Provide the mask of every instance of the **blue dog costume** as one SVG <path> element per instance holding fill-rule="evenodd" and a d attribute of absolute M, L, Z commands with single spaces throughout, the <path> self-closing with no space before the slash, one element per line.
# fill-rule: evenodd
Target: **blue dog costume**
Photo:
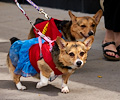
<path fill-rule="evenodd" d="M 38 38 L 33 38 L 33 39 L 21 41 L 22 40 L 19 40 L 13 43 L 10 48 L 9 55 L 9 56 L 14 67 L 16 67 L 14 73 L 17 74 L 24 76 L 24 77 L 33 76 L 37 74 L 37 72 L 31 64 L 29 58 L 29 50 L 31 46 L 38 43 Z"/>

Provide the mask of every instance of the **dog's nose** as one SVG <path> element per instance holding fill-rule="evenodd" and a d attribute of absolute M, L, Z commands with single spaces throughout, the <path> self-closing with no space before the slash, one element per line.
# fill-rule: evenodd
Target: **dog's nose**
<path fill-rule="evenodd" d="M 88 34 L 90 36 L 94 34 L 91 30 Z"/>
<path fill-rule="evenodd" d="M 77 61 L 76 64 L 79 68 L 82 63 L 81 61 Z"/>

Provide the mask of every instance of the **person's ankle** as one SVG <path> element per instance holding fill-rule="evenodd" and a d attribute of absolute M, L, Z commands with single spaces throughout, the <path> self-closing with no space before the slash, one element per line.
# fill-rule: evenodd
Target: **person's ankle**
<path fill-rule="evenodd" d="M 115 42 L 114 41 L 113 39 L 104 39 L 103 41 L 103 45 L 105 43 L 111 42 Z"/>
<path fill-rule="evenodd" d="M 103 43 L 112 42 L 114 42 L 114 32 L 111 30 L 106 29 L 105 37 L 104 38 Z"/>

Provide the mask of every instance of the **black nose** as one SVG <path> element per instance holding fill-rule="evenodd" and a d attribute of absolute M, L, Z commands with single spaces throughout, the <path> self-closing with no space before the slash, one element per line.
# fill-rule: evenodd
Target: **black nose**
<path fill-rule="evenodd" d="M 77 61 L 76 63 L 79 68 L 82 63 L 81 61 Z"/>
<path fill-rule="evenodd" d="M 89 36 L 93 35 L 93 32 L 90 31 L 88 34 Z"/>

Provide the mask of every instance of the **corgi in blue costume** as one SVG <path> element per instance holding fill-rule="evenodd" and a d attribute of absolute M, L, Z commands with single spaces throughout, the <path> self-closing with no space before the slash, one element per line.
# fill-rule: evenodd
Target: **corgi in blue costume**
<path fill-rule="evenodd" d="M 62 85 L 61 92 L 66 93 L 70 92 L 69 91 L 69 89 L 67 85 L 68 80 L 71 74 L 77 69 L 82 68 L 85 63 L 86 63 L 87 55 L 88 50 L 90 49 L 94 39 L 94 36 L 89 36 L 84 42 L 78 41 L 72 42 L 68 42 L 61 38 L 62 37 L 57 37 L 56 41 L 52 43 L 53 47 L 51 53 L 49 49 L 50 48 L 49 44 L 46 42 L 43 43 L 41 50 L 42 50 L 43 58 L 40 58 L 35 56 L 31 56 L 34 61 L 38 61 L 37 62 L 36 64 L 40 70 L 39 76 L 40 74 L 40 81 L 37 83 L 36 88 L 40 88 L 47 85 L 49 81 L 50 78 L 56 75 L 62 74 Z M 31 63 L 30 58 L 31 57 L 29 57 L 32 51 L 31 47 L 32 48 L 36 51 L 32 53 L 35 54 L 37 54 L 39 50 L 36 49 L 34 49 L 39 47 L 38 44 L 38 38 L 32 38 L 34 39 L 22 41 L 20 40 L 15 41 L 11 46 L 9 53 L 7 57 L 7 62 L 10 71 L 13 76 L 13 81 L 15 82 L 17 89 L 22 90 L 26 89 L 26 87 L 21 84 L 20 79 L 21 75 L 25 75 L 25 77 L 35 75 L 37 72 L 33 66 L 32 67 L 33 63 Z M 60 72 L 59 74 L 55 72 L 53 68 L 50 66 L 52 62 L 53 63 L 55 64 L 55 69 Z M 27 49 L 25 48 L 29 48 L 29 50 Z M 36 56 L 40 56 L 39 54 Z M 26 58 L 25 59 L 25 60 L 22 59 Z M 29 73 L 33 72 L 32 73 L 32 74 Z M 34 40 L 35 42 L 32 41 Z M 21 49 L 23 48 L 24 50 Z M 14 61 L 15 63 L 12 62 Z M 33 48 L 34 47 L 36 48 Z M 37 60 L 36 59 L 37 57 Z"/>

